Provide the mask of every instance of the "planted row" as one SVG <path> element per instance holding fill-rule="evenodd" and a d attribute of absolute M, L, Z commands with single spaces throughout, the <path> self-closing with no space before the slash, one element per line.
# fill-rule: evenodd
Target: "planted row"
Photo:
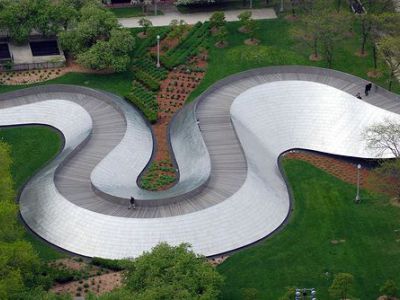
<path fill-rule="evenodd" d="M 155 61 L 149 57 L 143 57 L 143 58 L 135 60 L 133 63 L 133 69 L 141 69 L 152 76 L 153 77 L 159 80 L 162 80 L 166 78 L 168 74 L 167 70 L 161 66 L 158 68 Z"/>
<path fill-rule="evenodd" d="M 137 44 L 136 45 L 134 53 L 135 53 L 135 56 L 140 58 L 146 55 L 146 53 L 150 47 L 156 45 L 157 41 L 157 35 L 159 35 L 161 40 L 164 39 L 171 29 L 168 27 L 164 27 L 166 28 L 158 28 L 156 29 L 152 28 L 148 30 L 148 37 L 142 40 L 136 39 Z"/>
<path fill-rule="evenodd" d="M 135 105 L 142 111 L 145 116 L 151 123 L 156 123 L 158 116 L 158 105 L 155 93 L 149 90 L 139 82 L 135 80 L 132 83 L 132 89 L 130 93 L 124 96 L 126 99 L 131 102 Z"/>
<path fill-rule="evenodd" d="M 191 30 L 183 41 L 176 47 L 170 50 L 164 55 L 160 58 L 162 63 L 168 68 L 172 68 L 176 66 L 181 64 L 185 64 L 189 58 L 198 54 L 200 48 L 208 48 L 209 23 L 203 23 L 198 22 Z"/>

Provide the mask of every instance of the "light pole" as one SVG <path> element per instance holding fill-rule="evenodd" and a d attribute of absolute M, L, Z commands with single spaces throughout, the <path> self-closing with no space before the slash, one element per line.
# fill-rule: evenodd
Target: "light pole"
<path fill-rule="evenodd" d="M 252 9 L 253 5 L 253 0 L 250 0 L 250 9 Z"/>
<path fill-rule="evenodd" d="M 360 202 L 360 198 L 359 194 L 360 188 L 360 174 L 361 164 L 358 164 L 357 167 L 357 190 L 356 195 L 355 202 L 358 203 Z"/>
<path fill-rule="evenodd" d="M 156 63 L 157 68 L 160 68 L 160 37 L 161 36 L 157 35 L 157 65 Z"/>
<path fill-rule="evenodd" d="M 156 17 L 157 15 L 157 0 L 154 0 L 154 11 Z"/>
<path fill-rule="evenodd" d="M 280 12 L 283 12 L 284 10 L 284 0 L 281 0 L 280 5 Z"/>

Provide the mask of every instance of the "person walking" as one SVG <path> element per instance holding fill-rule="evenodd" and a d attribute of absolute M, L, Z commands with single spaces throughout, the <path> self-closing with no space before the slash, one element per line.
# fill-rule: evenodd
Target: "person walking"
<path fill-rule="evenodd" d="M 131 197 L 130 200 L 130 204 L 128 208 L 129 209 L 135 209 L 136 208 L 135 204 L 135 200 L 134 197 Z"/>
<path fill-rule="evenodd" d="M 358 99 L 362 99 L 361 94 L 358 92 L 356 95 L 356 96 Z"/>
<path fill-rule="evenodd" d="M 371 82 L 369 83 L 365 86 L 365 94 L 367 97 L 372 88 L 372 83 Z"/>

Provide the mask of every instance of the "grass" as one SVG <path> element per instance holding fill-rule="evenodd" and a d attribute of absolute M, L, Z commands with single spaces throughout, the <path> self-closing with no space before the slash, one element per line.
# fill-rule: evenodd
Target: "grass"
<path fill-rule="evenodd" d="M 114 13 L 117 18 L 121 18 L 138 17 L 149 15 L 154 15 L 154 11 L 153 9 L 149 9 L 147 13 L 143 13 L 143 11 L 142 7 L 126 7 L 114 8 L 110 8 L 110 11 Z M 157 11 L 157 15 L 163 15 L 162 11 L 158 9 Z"/>
<path fill-rule="evenodd" d="M 73 73 L 69 73 L 60 77 L 39 84 L 27 85 L 0 85 L 0 93 L 2 93 L 38 85 L 51 84 L 67 84 L 84 86 L 86 87 L 104 90 L 122 96 L 126 94 L 130 91 L 131 86 L 131 82 L 133 78 L 133 74 L 127 70 L 126 72 L 111 74 L 101 74 Z"/>
<path fill-rule="evenodd" d="M 217 269 L 226 277 L 226 283 L 223 291 L 224 299 L 242 299 L 243 289 L 254 289 L 258 291 L 258 299 L 279 299 L 285 292 L 287 287 L 315 287 L 318 292 L 318 299 L 329 299 L 328 289 L 335 273 L 346 272 L 353 274 L 355 278 L 354 291 L 350 294 L 356 299 L 376 299 L 379 295 L 379 288 L 388 279 L 393 279 L 400 285 L 400 230 L 400 209 L 387 204 L 389 200 L 371 196 L 364 191 L 361 192 L 362 204 L 354 205 L 355 187 L 340 180 L 303 161 L 285 160 L 283 165 L 294 194 L 294 207 L 289 222 L 282 231 L 259 245 L 240 252 L 232 256 Z M 332 244 L 331 240 L 346 240 L 342 243 Z"/>
<path fill-rule="evenodd" d="M 11 171 L 15 184 L 15 188 L 18 192 L 33 174 L 34 174 L 55 157 L 62 147 L 62 141 L 58 133 L 54 130 L 50 128 L 42 126 L 17 126 L 19 127 L 0 128 L 0 139 L 11 145 L 11 155 L 13 162 Z M 42 260 L 48 260 L 60 258 L 65 256 L 41 240 L 29 231 L 26 231 L 25 237 L 27 241 L 31 242 Z"/>
<path fill-rule="evenodd" d="M 259 27 L 257 37 L 260 41 L 260 45 L 256 46 L 248 46 L 243 44 L 243 41 L 249 37 L 245 34 L 236 31 L 240 26 L 239 22 L 231 22 L 227 24 L 229 45 L 225 48 L 221 49 L 214 47 L 215 40 L 211 42 L 209 53 L 209 64 L 205 77 L 197 89 L 188 97 L 188 102 L 192 101 L 208 87 L 217 81 L 230 75 L 253 68 L 281 65 L 307 65 L 327 68 L 327 64 L 325 61 L 313 62 L 307 58 L 311 53 L 310 49 L 303 47 L 291 37 L 289 31 L 296 23 L 281 18 L 273 20 L 258 20 Z M 366 74 L 373 66 L 371 54 L 364 58 L 358 57 L 354 54 L 360 46 L 359 38 L 355 37 L 344 39 L 336 49 L 334 55 L 333 69 L 352 74 L 372 81 L 384 87 L 388 86 L 387 81 L 388 75 L 386 72 L 383 77 L 378 79 L 369 79 Z M 395 82 L 393 86 L 393 92 L 400 93 L 400 86 L 399 82 Z M 367 51 L 372 52 L 370 45 Z"/>

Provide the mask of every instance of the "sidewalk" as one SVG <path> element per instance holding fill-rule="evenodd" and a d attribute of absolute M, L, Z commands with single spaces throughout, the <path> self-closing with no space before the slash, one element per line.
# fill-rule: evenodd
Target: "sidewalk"
<path fill-rule="evenodd" d="M 213 12 L 196 13 L 190 14 L 183 14 L 179 12 L 169 12 L 165 14 L 158 16 L 151 16 L 145 17 L 152 22 L 153 26 L 168 26 L 173 19 L 182 20 L 186 21 L 189 24 L 194 24 L 198 22 L 208 21 Z M 274 10 L 270 8 L 266 8 L 262 9 L 251 9 L 231 10 L 225 11 L 225 15 L 226 21 L 238 21 L 237 17 L 241 12 L 246 11 L 252 11 L 252 19 L 272 19 L 277 18 Z M 133 28 L 140 27 L 138 21 L 143 17 L 134 17 L 132 18 L 120 18 L 119 23 L 124 27 L 129 28 Z"/>

